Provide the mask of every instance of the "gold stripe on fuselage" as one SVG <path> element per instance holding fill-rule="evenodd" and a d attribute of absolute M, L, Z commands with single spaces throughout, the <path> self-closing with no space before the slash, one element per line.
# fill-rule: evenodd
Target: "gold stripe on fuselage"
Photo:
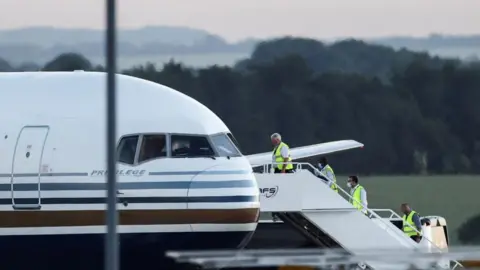
<path fill-rule="evenodd" d="M 119 225 L 134 225 L 179 224 L 245 224 L 257 222 L 260 210 L 257 208 L 249 208 L 245 209 L 213 209 L 209 210 L 197 209 L 157 210 L 118 210 L 119 214 Z M 79 210 L 75 211 L 71 210 L 60 211 L 28 210 L 21 211 L 0 211 L 0 228 L 23 227 L 50 227 L 73 226 L 99 226 L 106 224 L 105 210 Z"/>

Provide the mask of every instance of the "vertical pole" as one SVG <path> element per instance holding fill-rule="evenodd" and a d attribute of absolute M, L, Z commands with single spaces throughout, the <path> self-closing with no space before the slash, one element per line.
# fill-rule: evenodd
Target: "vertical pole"
<path fill-rule="evenodd" d="M 116 65 L 116 14 L 115 0 L 106 0 L 107 25 L 106 30 L 106 59 L 107 81 L 107 91 L 106 95 L 107 103 L 107 132 L 106 136 L 107 152 L 107 213 L 107 232 L 105 252 L 105 270 L 119 270 L 119 265 L 118 236 L 117 232 L 118 214 L 116 208 L 117 197 L 116 196 L 117 191 L 116 174 L 116 151 L 115 147 L 116 139 L 116 85 L 115 81 Z"/>

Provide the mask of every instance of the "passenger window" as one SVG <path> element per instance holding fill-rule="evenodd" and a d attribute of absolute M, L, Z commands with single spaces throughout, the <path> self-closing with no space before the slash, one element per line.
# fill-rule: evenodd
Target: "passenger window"
<path fill-rule="evenodd" d="M 207 138 L 202 136 L 182 135 L 171 135 L 172 145 L 172 157 L 187 157 L 191 158 L 198 157 L 210 157 L 215 155 L 215 154 Z"/>
<path fill-rule="evenodd" d="M 225 157 L 236 157 L 241 156 L 241 154 L 234 144 L 229 138 L 227 135 L 222 133 L 222 134 L 215 135 L 211 136 L 212 141 L 220 156 Z"/>
<path fill-rule="evenodd" d="M 136 135 L 134 136 L 127 136 L 122 138 L 119 143 L 117 150 L 117 161 L 120 162 L 127 164 L 133 165 L 134 164 L 137 145 L 139 137 L 140 136 Z"/>
<path fill-rule="evenodd" d="M 142 139 L 142 143 L 139 155 L 139 162 L 144 162 L 150 160 L 167 156 L 166 143 L 166 136 L 162 134 L 156 134 L 152 135 L 144 135 Z"/>

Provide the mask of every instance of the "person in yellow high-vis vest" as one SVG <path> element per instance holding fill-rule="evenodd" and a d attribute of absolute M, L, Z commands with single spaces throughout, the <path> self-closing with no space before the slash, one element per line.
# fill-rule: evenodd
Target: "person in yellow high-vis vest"
<path fill-rule="evenodd" d="M 350 202 L 357 209 L 367 215 L 367 211 L 364 207 L 368 207 L 367 194 L 367 193 L 364 187 L 358 184 L 358 177 L 354 175 L 348 177 L 347 184 L 350 189 L 350 193 L 351 197 Z"/>
<path fill-rule="evenodd" d="M 272 155 L 272 162 L 275 167 L 275 173 L 293 173 L 293 164 L 291 163 L 292 159 L 290 155 L 289 146 L 283 142 L 280 133 L 275 133 L 271 135 L 271 140 L 274 147 Z"/>
<path fill-rule="evenodd" d="M 422 227 L 420 218 L 419 214 L 415 211 L 412 210 L 410 206 L 406 203 L 401 204 L 401 212 L 404 214 L 402 218 L 403 222 L 403 232 L 409 237 L 417 243 L 421 241 L 422 237 Z M 417 231 L 414 230 L 416 229 Z"/>
<path fill-rule="evenodd" d="M 322 179 L 329 185 L 331 189 L 338 193 L 338 187 L 336 183 L 336 178 L 333 170 L 329 164 L 326 157 L 321 157 L 318 164 L 321 174 L 318 174 L 315 170 L 315 175 Z M 325 175 L 328 179 L 324 178 Z"/>

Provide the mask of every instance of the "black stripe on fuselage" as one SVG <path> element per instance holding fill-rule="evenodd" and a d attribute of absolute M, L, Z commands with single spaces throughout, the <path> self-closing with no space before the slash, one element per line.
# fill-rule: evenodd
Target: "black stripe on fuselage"
<path fill-rule="evenodd" d="M 8 174 L 2 173 L 0 174 L 0 178 L 20 177 L 67 177 L 65 176 L 72 177 L 88 177 L 90 173 L 84 172 L 74 172 L 70 173 L 24 173 L 20 173 Z"/>
<path fill-rule="evenodd" d="M 221 170 L 217 171 L 174 171 L 154 172 L 149 172 L 149 175 L 198 175 L 196 174 L 205 175 L 231 175 L 248 174 L 253 172 L 253 170 Z"/>
<path fill-rule="evenodd" d="M 247 202 L 258 202 L 259 200 L 258 196 L 242 196 L 211 196 L 189 197 L 125 197 L 119 198 L 119 202 L 138 203 L 224 203 Z M 107 202 L 107 198 L 41 198 L 41 204 L 104 204 Z M 14 205 L 33 205 L 38 204 L 39 198 L 14 198 Z M 12 205 L 12 198 L 5 199 L 0 199 L 0 205 Z"/>
<path fill-rule="evenodd" d="M 145 182 L 146 181 L 138 182 L 119 182 L 117 185 L 119 189 L 132 190 L 155 189 L 205 189 L 228 188 L 242 188 L 255 187 L 256 183 L 256 180 L 253 179 L 249 180 L 238 180 L 216 181 L 167 181 Z M 43 191 L 79 191 L 83 190 L 87 191 L 94 190 L 107 190 L 107 186 L 106 183 L 70 183 L 66 182 L 60 183 L 21 183 L 15 182 L 13 185 L 13 191 L 36 191 L 39 189 Z M 8 191 L 12 190 L 12 183 L 0 184 L 0 191 Z"/>

